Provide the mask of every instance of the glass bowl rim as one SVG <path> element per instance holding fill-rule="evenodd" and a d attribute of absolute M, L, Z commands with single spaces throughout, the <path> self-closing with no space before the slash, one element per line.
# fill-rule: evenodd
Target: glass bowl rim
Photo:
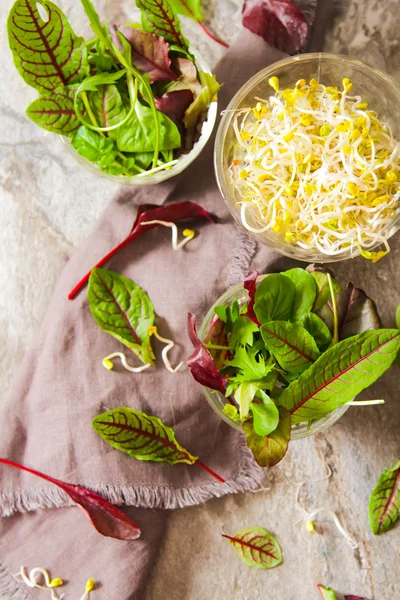
<path fill-rule="evenodd" d="M 299 428 L 292 426 L 291 433 L 291 440 L 303 439 L 312 436 L 329 428 L 339 420 L 347 411 L 351 406 L 347 404 L 343 404 L 320 419 L 316 420 L 312 425 L 306 428 L 300 425 Z M 220 305 L 224 305 L 228 299 L 232 299 L 233 295 L 246 292 L 242 283 L 237 283 L 227 289 L 211 306 L 204 317 L 199 328 L 198 334 L 201 341 L 203 341 L 209 325 L 214 315 L 214 307 Z M 223 413 L 216 410 L 212 401 L 214 395 L 222 394 L 216 390 L 212 390 L 204 386 L 201 386 L 203 394 L 211 407 L 218 416 L 230 426 L 243 434 L 242 426 L 240 422 L 235 422 Z M 259 283 L 271 273 L 266 273 L 258 276 L 256 282 Z"/>

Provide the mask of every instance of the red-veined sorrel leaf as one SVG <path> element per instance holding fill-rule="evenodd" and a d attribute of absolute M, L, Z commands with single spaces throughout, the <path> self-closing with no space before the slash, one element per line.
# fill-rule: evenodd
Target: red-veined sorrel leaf
<path fill-rule="evenodd" d="M 233 536 L 222 534 L 222 537 L 228 539 L 242 561 L 247 565 L 254 568 L 263 569 L 269 569 L 278 566 L 282 561 L 282 555 L 281 548 L 275 537 L 270 534 L 267 530 L 259 527 L 249 527 L 241 530 Z"/>
<path fill-rule="evenodd" d="M 340 405 L 351 400 L 380 377 L 390 366 L 395 358 L 400 346 L 400 331 L 392 329 L 382 329 L 374 331 L 368 331 L 338 343 L 327 351 L 310 367 L 285 389 L 278 399 L 278 403 L 290 411 L 293 425 L 319 418 L 333 411 Z"/>
<path fill-rule="evenodd" d="M 246 278 L 243 283 L 244 287 L 248 292 L 250 300 L 247 309 L 246 316 L 250 318 L 255 324 L 259 326 L 261 325 L 256 316 L 254 311 L 255 297 L 256 288 L 257 280 L 259 273 L 256 271 L 251 272 Z"/>
<path fill-rule="evenodd" d="M 287 451 L 290 439 L 291 423 L 290 413 L 282 407 L 279 407 L 279 423 L 276 429 L 267 436 L 260 436 L 255 433 L 254 428 L 253 419 L 249 419 L 244 422 L 242 426 L 246 437 L 246 441 L 247 445 L 251 450 L 257 463 L 262 467 L 272 467 L 281 461 L 284 457 Z"/>
<path fill-rule="evenodd" d="M 159 207 L 151 204 L 144 204 L 139 206 L 137 214 L 130 233 L 127 237 L 96 264 L 95 267 L 101 267 L 115 254 L 142 234 L 158 226 L 157 224 L 145 225 L 141 223 L 157 220 L 173 222 L 177 222 L 188 219 L 203 218 L 211 222 L 217 222 L 216 217 L 210 214 L 197 203 L 189 201 L 174 203 Z M 91 272 L 90 270 L 67 296 L 72 300 L 89 279 Z"/>
<path fill-rule="evenodd" d="M 167 0 L 136 0 L 136 4 L 141 11 L 141 19 L 143 30 L 163 37 L 166 41 L 187 49 L 189 46 L 188 40 L 183 35 L 178 15 L 173 5 Z"/>
<path fill-rule="evenodd" d="M 161 462 L 166 462 L 172 465 L 179 463 L 196 464 L 208 472 L 222 483 L 224 483 L 223 479 L 199 461 L 198 457 L 194 456 L 177 442 L 173 429 L 165 425 L 158 417 L 150 416 L 142 412 L 125 407 L 120 407 L 101 414 L 93 419 L 93 427 L 102 439 L 117 449 L 139 460 Z"/>
<path fill-rule="evenodd" d="M 400 518 L 400 460 L 390 469 L 386 470 L 382 473 L 376 486 L 371 495 L 369 506 L 370 525 L 373 533 L 378 535 L 391 529 Z"/>
<path fill-rule="evenodd" d="M 72 136 L 81 124 L 75 113 L 74 104 L 74 96 L 75 90 L 66 88 L 61 88 L 58 90 L 42 95 L 31 103 L 28 107 L 26 112 L 28 117 L 35 123 L 48 131 L 66 136 Z"/>
<path fill-rule="evenodd" d="M 121 33 L 129 43 L 132 49 L 131 53 L 132 65 L 138 69 L 141 73 L 149 74 L 151 83 L 158 80 L 172 81 L 177 79 L 177 75 L 171 70 L 171 60 L 169 57 L 170 46 L 163 38 L 152 33 L 147 33 L 139 29 L 128 26 L 113 25 L 110 27 L 111 39 L 121 52 L 123 50 L 122 45 L 117 33 Z"/>
<path fill-rule="evenodd" d="M 282 368 L 290 373 L 298 373 L 306 369 L 317 360 L 320 355 L 318 348 L 314 339 L 307 330 L 299 325 L 284 321 L 271 321 L 262 326 L 261 333 L 266 346 Z"/>
<path fill-rule="evenodd" d="M 48 0 L 41 0 L 39 3 L 47 13 L 48 18 L 45 22 L 41 17 L 37 5 L 37 0 L 17 0 L 10 11 L 7 24 L 9 44 L 12 51 L 15 64 L 25 82 L 42 92 L 47 92 L 72 83 L 80 81 L 90 73 L 83 38 L 78 38 L 74 33 L 66 17 L 58 7 Z"/>
<path fill-rule="evenodd" d="M 346 287 L 347 301 L 346 311 L 339 326 L 339 339 L 342 340 L 353 336 L 365 331 L 382 328 L 382 324 L 375 302 L 370 298 L 366 294 L 362 289 L 356 288 L 350 281 Z"/>
<path fill-rule="evenodd" d="M 300 51 L 305 45 L 307 41 L 309 28 L 306 20 L 298 8 L 289 0 L 244 0 L 242 21 L 244 26 L 257 35 L 261 36 L 266 42 L 284 52 L 291 54 Z"/>
<path fill-rule="evenodd" d="M 152 365 L 155 357 L 151 346 L 149 329 L 154 323 L 154 308 L 150 299 L 141 287 L 131 280 L 110 270 L 94 268 L 91 273 L 88 290 L 88 299 L 91 312 L 98 326 L 129 348 L 143 363 Z"/>
<path fill-rule="evenodd" d="M 9 460 L 0 458 L 0 463 L 14 467 L 39 477 L 61 488 L 83 511 L 96 530 L 102 535 L 122 540 L 134 540 L 140 537 L 141 532 L 139 526 L 119 509 L 115 506 L 97 494 L 79 485 L 64 482 Z"/>
<path fill-rule="evenodd" d="M 215 365 L 212 357 L 209 351 L 203 344 L 198 336 L 196 326 L 196 316 L 190 312 L 188 315 L 188 333 L 195 350 L 188 360 L 188 365 L 193 378 L 202 385 L 220 392 L 225 395 L 225 389 L 226 377 L 222 375 Z"/>

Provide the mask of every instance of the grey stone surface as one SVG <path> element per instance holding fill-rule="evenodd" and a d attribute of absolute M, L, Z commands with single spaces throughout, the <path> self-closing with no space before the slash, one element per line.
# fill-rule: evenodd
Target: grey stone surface
<path fill-rule="evenodd" d="M 327 433 L 294 443 L 283 463 L 267 473 L 262 491 L 210 502 L 198 508 L 176 511 L 170 517 L 168 530 L 148 593 L 148 600 L 206 600 L 253 600 L 273 597 L 279 600 L 311 600 L 318 597 L 315 584 L 322 582 L 344 593 L 358 594 L 374 600 L 400 600 L 399 528 L 377 539 L 370 533 L 367 518 L 368 496 L 380 472 L 394 463 L 399 454 L 399 417 L 398 371 L 392 370 L 364 396 L 383 397 L 388 401 L 384 407 L 352 409 Z M 0 131 L 0 226 L 2 247 L 0 299 L 1 388 L 7 388 L 28 344 L 38 327 L 61 267 L 78 243 L 89 231 L 117 187 L 82 170 L 64 150 L 56 136 L 45 135 L 24 116 L 25 107 L 36 94 L 26 86 L 14 70 L 3 25 L 0 30 Z M 399 0 L 348 0 L 338 14 L 327 37 L 326 50 L 351 54 L 400 77 Z M 400 239 L 399 235 L 391 242 L 392 252 L 379 264 L 371 265 L 360 259 L 336 265 L 335 270 L 343 281 L 350 279 L 365 288 L 377 301 L 386 325 L 394 325 L 393 312 L 400 299 Z M 263 526 L 275 534 L 283 545 L 284 565 L 269 572 L 252 570 L 241 563 L 221 535 L 222 530 L 232 533 L 247 525 Z M 206 7 L 207 20 L 215 32 L 230 41 L 240 25 L 240 0 L 208 0 Z M 328 519 L 318 518 L 317 532 L 311 537 L 304 527 L 305 512 L 296 504 L 297 488 L 303 482 L 299 502 L 308 511 L 323 506 L 335 511 L 360 547 L 355 552 Z M 132 20 L 131 3 L 126 0 L 99 0 L 95 3 L 110 22 Z M 194 24 L 187 22 L 188 32 L 211 65 L 221 54 L 221 49 L 205 37 Z M 81 25 L 82 10 L 77 0 L 58 0 L 77 30 L 85 33 Z M 0 10 L 3 24 L 12 1 L 2 0 Z"/>

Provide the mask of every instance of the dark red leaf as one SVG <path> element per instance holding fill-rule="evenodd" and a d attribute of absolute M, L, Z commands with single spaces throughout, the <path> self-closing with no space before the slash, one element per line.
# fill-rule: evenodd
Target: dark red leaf
<path fill-rule="evenodd" d="M 110 32 L 112 40 L 117 47 L 122 51 L 122 44 L 118 37 L 117 33 L 122 34 L 132 47 L 132 64 L 142 73 L 150 74 L 150 83 L 159 80 L 165 80 L 169 81 L 178 79 L 176 75 L 171 68 L 171 60 L 169 57 L 170 46 L 163 38 L 152 33 L 147 33 L 141 30 L 126 26 L 111 25 Z"/>
<path fill-rule="evenodd" d="M 248 292 L 250 301 L 247 307 L 247 314 L 246 312 L 247 317 L 251 319 L 257 326 L 261 326 L 261 325 L 256 316 L 254 311 L 255 297 L 257 279 L 259 274 L 256 270 L 252 272 L 246 278 L 243 283 L 244 287 Z"/>
<path fill-rule="evenodd" d="M 215 366 L 212 356 L 198 337 L 196 326 L 196 316 L 190 312 L 188 315 L 188 331 L 189 337 L 195 349 L 194 353 L 188 358 L 188 365 L 192 375 L 195 380 L 202 385 L 220 392 L 225 395 L 225 389 L 226 379 Z"/>
<path fill-rule="evenodd" d="M 291 54 L 298 52 L 305 46 L 308 38 L 309 27 L 303 15 L 297 7 L 289 0 L 245 0 L 243 7 L 243 17 L 242 21 L 244 26 L 257 35 L 261 37 L 270 45 L 284 52 Z"/>
<path fill-rule="evenodd" d="M 228 346 L 228 337 L 224 330 L 225 328 L 225 324 L 215 313 L 204 339 L 204 343 L 206 344 L 210 342 L 216 345 L 223 346 Z M 210 353 L 213 359 L 214 364 L 218 370 L 223 367 L 231 358 L 230 350 L 214 349 L 209 349 Z"/>
<path fill-rule="evenodd" d="M 139 206 L 137 214 L 130 233 L 125 240 L 118 245 L 99 261 L 94 267 L 101 267 L 115 254 L 142 234 L 158 226 L 157 224 L 147 225 L 142 225 L 143 222 L 158 220 L 173 222 L 178 222 L 182 220 L 198 218 L 203 218 L 211 222 L 217 222 L 217 218 L 213 215 L 209 213 L 198 204 L 190 201 L 172 203 L 161 207 L 151 204 L 144 204 Z M 72 300 L 75 296 L 87 282 L 92 271 L 89 271 L 74 288 L 68 295 L 68 299 Z"/>
<path fill-rule="evenodd" d="M 345 600 L 368 600 L 366 599 L 358 596 L 352 595 L 346 595 L 344 596 Z"/>
<path fill-rule="evenodd" d="M 183 120 L 186 110 L 192 103 L 194 99 L 194 95 L 192 91 L 188 89 L 183 89 L 181 90 L 173 91 L 165 93 L 162 97 L 154 97 L 155 104 L 157 109 L 167 115 L 178 127 L 183 126 Z"/>
<path fill-rule="evenodd" d="M 79 485 L 67 483 L 51 477 L 40 472 L 9 460 L 0 458 L 0 463 L 22 470 L 39 477 L 61 488 L 83 511 L 96 530 L 102 535 L 122 540 L 134 540 L 139 538 L 141 533 L 139 526 L 123 512 L 115 506 L 97 494 Z"/>
<path fill-rule="evenodd" d="M 347 304 L 345 313 L 339 327 L 339 339 L 342 340 L 368 330 L 382 328 L 382 322 L 378 313 L 376 303 L 370 298 L 369 298 L 363 290 L 355 287 L 350 281 L 346 286 Z"/>

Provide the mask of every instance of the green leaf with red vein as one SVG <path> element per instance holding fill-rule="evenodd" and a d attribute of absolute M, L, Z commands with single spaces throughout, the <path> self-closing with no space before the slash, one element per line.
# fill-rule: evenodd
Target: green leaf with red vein
<path fill-rule="evenodd" d="M 141 18 L 143 30 L 163 37 L 166 41 L 184 48 L 188 50 L 189 44 L 182 32 L 180 22 L 175 7 L 167 0 L 136 0 L 136 4 L 141 11 Z"/>
<path fill-rule="evenodd" d="M 254 568 L 263 569 L 269 569 L 278 566 L 282 561 L 282 552 L 279 544 L 275 537 L 266 530 L 260 527 L 248 527 L 241 530 L 233 536 L 222 534 L 222 537 L 226 538 L 237 553 L 240 559 L 247 565 Z"/>
<path fill-rule="evenodd" d="M 177 13 L 188 17 L 195 21 L 203 21 L 203 15 L 201 7 L 201 0 L 170 0 L 170 2 L 174 7 Z"/>
<path fill-rule="evenodd" d="M 308 421 L 320 418 L 334 410 L 339 406 L 351 400 L 380 377 L 390 366 L 395 358 L 400 346 L 400 331 L 392 329 L 382 329 L 373 331 L 368 331 L 343 341 L 332 347 L 326 352 L 308 369 L 301 374 L 297 380 L 290 384 L 278 398 L 278 403 L 290 411 L 293 425 Z"/>
<path fill-rule="evenodd" d="M 283 321 L 272 321 L 262 326 L 261 333 L 266 346 L 282 368 L 290 373 L 299 373 L 312 365 L 317 360 L 320 355 L 318 348 L 314 339 L 306 329 L 298 325 Z"/>
<path fill-rule="evenodd" d="M 72 136 L 81 124 L 75 113 L 74 106 L 74 96 L 75 90 L 68 88 L 63 88 L 41 96 L 32 102 L 27 109 L 27 116 L 36 124 L 48 131 L 66 136 Z"/>
<path fill-rule="evenodd" d="M 246 436 L 246 441 L 247 445 L 251 450 L 258 465 L 262 467 L 266 467 L 270 468 L 280 462 L 284 457 L 287 451 L 290 439 L 291 423 L 290 413 L 282 407 L 279 407 L 279 423 L 277 427 L 272 433 L 267 436 L 260 436 L 255 433 L 253 419 L 246 420 L 242 426 Z"/>
<path fill-rule="evenodd" d="M 15 64 L 24 81 L 41 92 L 48 92 L 73 83 L 79 82 L 89 74 L 89 67 L 83 38 L 76 36 L 63 12 L 49 0 L 41 0 L 40 5 L 46 12 L 49 19 L 43 20 L 40 15 L 36 0 L 16 0 L 10 12 L 7 24 L 9 44 L 12 51 Z"/>
<path fill-rule="evenodd" d="M 123 50 L 121 42 L 117 34 L 119 31 L 129 43 L 132 49 L 131 52 L 132 65 L 138 69 L 141 73 L 149 74 L 151 83 L 158 80 L 172 81 L 177 79 L 177 75 L 171 70 L 171 60 L 169 56 L 170 45 L 162 38 L 152 33 L 148 33 L 126 25 L 122 26 L 114 25 L 110 27 L 111 39 L 120 50 Z"/>
<path fill-rule="evenodd" d="M 377 485 L 373 491 L 370 498 L 369 509 L 370 524 L 373 534 L 378 535 L 391 529 L 400 518 L 400 458 L 399 461 L 391 468 L 383 472 L 380 477 Z"/>
<path fill-rule="evenodd" d="M 7 459 L 0 458 L 0 463 L 24 471 L 41 478 L 50 483 L 55 485 L 64 491 L 79 508 L 83 511 L 90 522 L 99 533 L 105 536 L 121 540 L 134 540 L 140 537 L 141 531 L 137 524 L 118 508 L 97 494 L 80 485 L 69 483 L 56 479 L 38 471 Z"/>
<path fill-rule="evenodd" d="M 167 426 L 157 417 L 149 416 L 142 412 L 128 408 L 122 407 L 104 413 L 94 418 L 93 427 L 103 440 L 115 448 L 139 460 L 161 462 L 166 462 L 172 465 L 179 463 L 195 464 L 198 458 L 190 453 L 177 442 L 173 429 Z"/>
<path fill-rule="evenodd" d="M 147 294 L 133 281 L 110 270 L 94 268 L 89 279 L 88 298 L 91 312 L 99 327 L 127 346 L 144 363 L 152 364 L 154 360 L 154 355 L 151 347 L 149 329 L 154 323 L 154 308 Z"/>

